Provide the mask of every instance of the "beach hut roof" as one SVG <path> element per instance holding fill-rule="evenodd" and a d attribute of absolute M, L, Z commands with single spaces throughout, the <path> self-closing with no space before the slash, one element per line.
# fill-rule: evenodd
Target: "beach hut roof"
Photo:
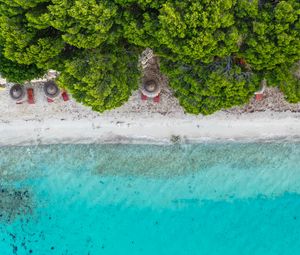
<path fill-rule="evenodd" d="M 10 90 L 10 95 L 12 99 L 17 100 L 21 100 L 25 95 L 25 91 L 23 86 L 19 84 L 16 84 L 12 86 Z"/>
<path fill-rule="evenodd" d="M 47 81 L 44 85 L 44 91 L 47 97 L 51 98 L 55 98 L 57 95 L 58 97 L 58 95 L 60 91 L 58 87 L 55 82 L 51 80 L 52 81 Z"/>
<path fill-rule="evenodd" d="M 158 96 L 161 90 L 161 86 L 160 85 L 156 80 L 152 79 L 150 80 L 146 80 L 148 81 L 143 82 L 142 89 L 142 93 L 146 96 L 152 98 Z"/>

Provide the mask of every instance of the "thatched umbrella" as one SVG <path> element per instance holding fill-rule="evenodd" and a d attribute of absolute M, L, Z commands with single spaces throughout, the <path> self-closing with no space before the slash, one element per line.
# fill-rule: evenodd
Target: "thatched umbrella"
<path fill-rule="evenodd" d="M 145 80 L 142 85 L 142 93 L 146 96 L 150 98 L 154 98 L 154 97 L 158 96 L 161 90 L 161 87 L 157 80 L 153 79 L 149 79 L 151 80 Z"/>
<path fill-rule="evenodd" d="M 23 99 L 25 95 L 25 91 L 23 86 L 19 84 L 16 84 L 12 86 L 10 90 L 10 95 L 13 100 L 19 101 Z"/>
<path fill-rule="evenodd" d="M 56 85 L 54 81 L 47 81 L 44 85 L 44 91 L 47 97 L 52 98 L 53 98 L 57 97 L 60 91 L 57 85 Z"/>

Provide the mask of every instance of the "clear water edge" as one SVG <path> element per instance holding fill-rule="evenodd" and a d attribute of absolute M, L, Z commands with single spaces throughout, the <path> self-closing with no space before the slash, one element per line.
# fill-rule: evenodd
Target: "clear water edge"
<path fill-rule="evenodd" d="M 5 190 L 2 200 L 2 214 L 8 211 L 13 218 L 9 220 L 3 214 L 0 223 L 0 255 L 23 254 L 191 254 L 298 254 L 300 250 L 299 234 L 300 226 L 300 143 L 216 143 L 167 146 L 143 145 L 60 145 L 29 147 L 0 147 L 0 166 L 1 188 Z M 19 200 L 10 196 L 14 190 L 27 191 L 30 198 L 23 199 L 26 203 L 19 203 L 20 207 L 9 208 L 9 198 L 14 202 Z M 25 214 L 13 215 L 13 210 L 19 210 Z"/>

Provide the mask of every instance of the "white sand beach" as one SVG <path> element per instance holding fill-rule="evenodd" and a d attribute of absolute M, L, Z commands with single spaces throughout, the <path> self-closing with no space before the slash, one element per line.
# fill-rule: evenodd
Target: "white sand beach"
<path fill-rule="evenodd" d="M 265 99 L 258 103 L 253 99 L 250 104 L 225 111 L 221 111 L 209 116 L 185 114 L 176 99 L 168 88 L 163 89 L 160 103 L 155 103 L 151 101 L 141 101 L 139 91 L 135 92 L 128 102 L 120 108 L 100 114 L 94 112 L 71 99 L 65 103 L 60 97 L 54 103 L 48 103 L 44 95 L 41 83 L 35 83 L 34 88 L 36 101 L 34 105 L 30 105 L 25 102 L 19 106 L 10 98 L 8 88 L 0 91 L 0 146 L 9 145 L 49 144 L 66 143 L 117 143 L 121 142 L 150 143 L 168 143 L 177 139 L 183 142 L 195 142 L 211 140 L 236 140 L 241 139 L 247 141 L 283 138 L 287 139 L 291 138 L 300 137 L 300 104 L 292 105 L 284 102 L 282 94 L 275 89 L 267 90 Z"/>

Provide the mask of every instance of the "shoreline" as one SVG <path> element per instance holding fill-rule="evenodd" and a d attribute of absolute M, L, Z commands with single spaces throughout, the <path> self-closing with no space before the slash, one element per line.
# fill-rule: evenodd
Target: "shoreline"
<path fill-rule="evenodd" d="M 11 100 L 9 94 L 9 83 L 6 90 L 0 91 L 0 146 L 19 145 L 62 144 L 99 144 L 103 143 L 144 144 L 201 143 L 211 141 L 236 141 L 249 142 L 279 140 L 300 140 L 300 104 L 292 105 L 288 104 L 284 101 L 283 96 L 278 90 L 271 88 L 267 90 L 264 100 L 257 102 L 253 99 L 248 105 L 217 112 L 209 116 L 185 114 L 178 101 L 167 87 L 162 90 L 160 103 L 155 103 L 151 100 L 145 101 L 141 100 L 139 91 L 135 91 L 127 103 L 118 108 L 101 114 L 93 111 L 89 108 L 78 103 L 71 98 L 66 103 L 60 96 L 52 103 L 48 103 L 45 97 L 42 81 L 27 85 L 34 87 L 35 99 L 35 104 L 30 105 L 26 102 L 20 105 Z"/>
<path fill-rule="evenodd" d="M 300 114 L 265 112 L 261 113 L 244 114 L 239 116 L 232 115 L 222 116 L 217 114 L 205 117 L 193 116 L 186 115 L 186 118 L 174 118 L 159 116 L 144 118 L 139 117 L 130 119 L 105 116 L 100 116 L 92 119 L 64 120 L 55 119 L 33 120 L 24 120 L 0 121 L 0 146 L 7 146 L 59 144 L 104 144 L 108 143 L 141 144 L 160 144 L 185 143 L 199 143 L 213 141 L 233 141 L 250 142 L 278 140 L 300 140 Z"/>

